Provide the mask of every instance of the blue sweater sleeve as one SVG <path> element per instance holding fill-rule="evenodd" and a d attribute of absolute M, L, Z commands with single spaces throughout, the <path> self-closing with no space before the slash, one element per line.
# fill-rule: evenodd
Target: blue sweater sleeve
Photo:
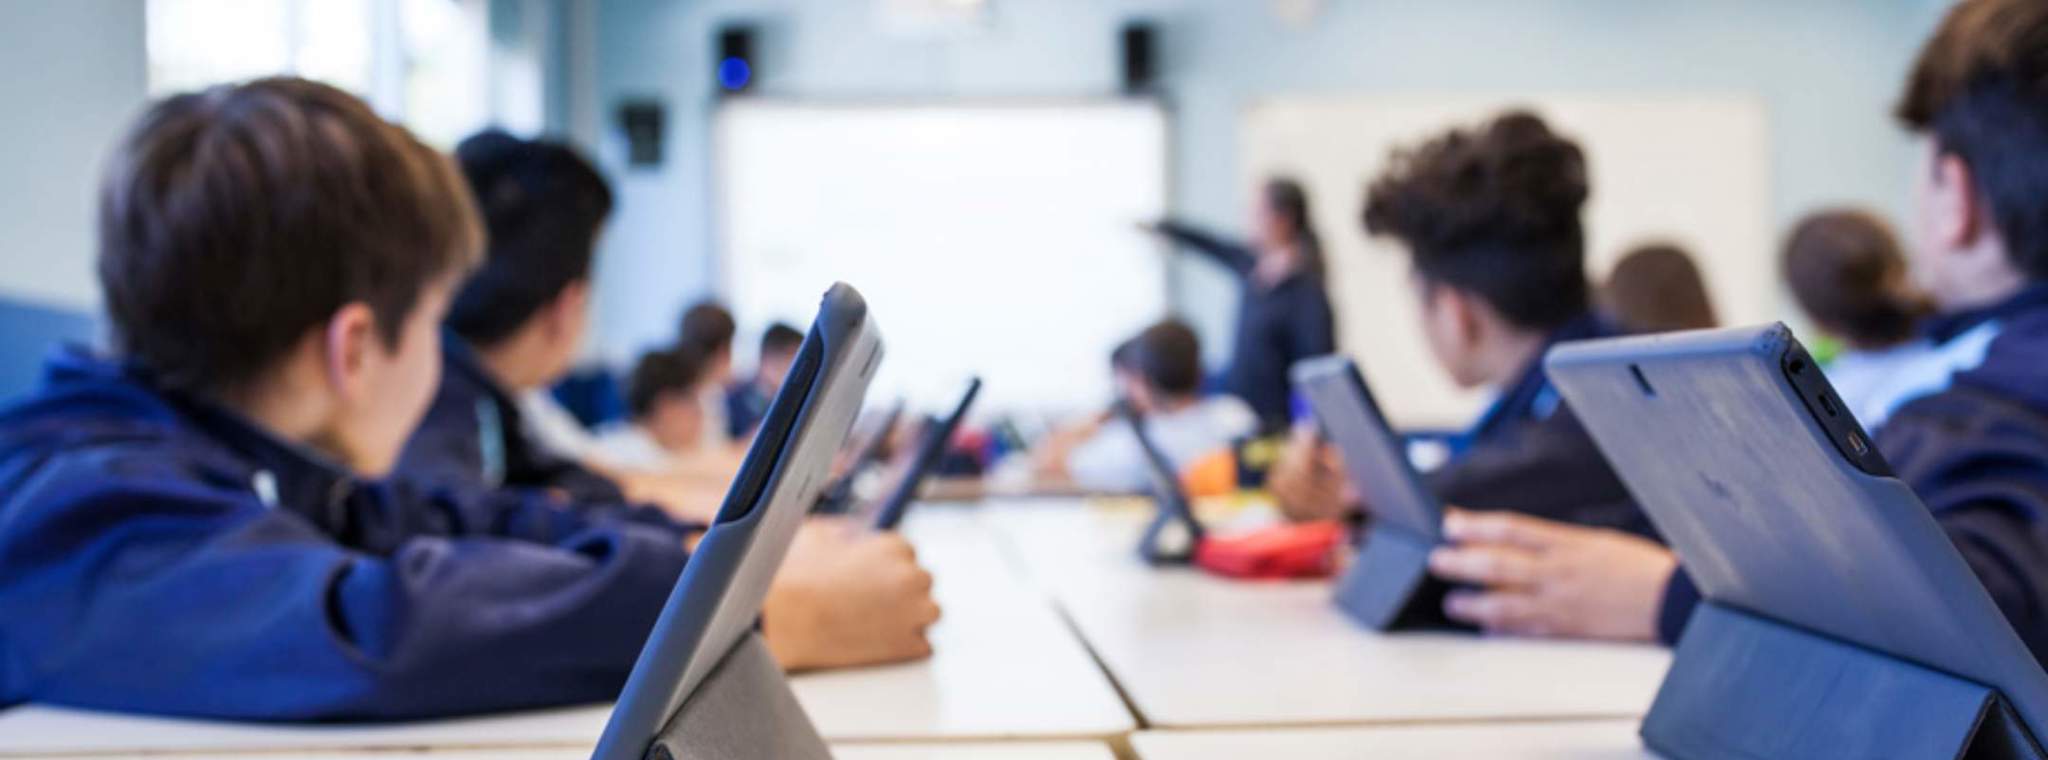
<path fill-rule="evenodd" d="M 42 480 L 46 492 L 15 499 L 0 554 L 0 636 L 8 648 L 0 701 L 27 700 L 112 710 L 258 720 L 378 720 L 428 717 L 607 700 L 616 696 L 687 557 L 675 532 L 612 521 L 593 522 L 542 541 L 415 532 L 395 537 L 375 551 L 341 543 L 295 512 L 267 507 L 253 496 L 182 479 L 133 474 L 85 478 L 60 472 Z"/>

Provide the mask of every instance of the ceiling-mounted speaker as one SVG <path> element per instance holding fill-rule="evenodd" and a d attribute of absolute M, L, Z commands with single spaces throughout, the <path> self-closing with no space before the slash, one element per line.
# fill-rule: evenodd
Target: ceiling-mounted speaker
<path fill-rule="evenodd" d="M 1135 21 L 1122 26 L 1120 38 L 1122 90 L 1127 94 L 1151 94 L 1158 87 L 1157 45 L 1158 34 L 1155 25 L 1147 21 Z"/>
<path fill-rule="evenodd" d="M 751 91 L 759 73 L 755 58 L 757 33 L 753 25 L 735 24 L 725 26 L 718 30 L 714 62 L 714 68 L 717 91 L 722 94 L 739 94 Z"/>

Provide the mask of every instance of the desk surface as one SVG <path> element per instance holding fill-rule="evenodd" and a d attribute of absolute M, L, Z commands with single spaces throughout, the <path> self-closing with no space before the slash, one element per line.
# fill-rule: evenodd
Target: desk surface
<path fill-rule="evenodd" d="M 1156 569 L 1139 562 L 1133 549 L 1150 505 L 1117 507 L 1042 501 L 990 504 L 985 517 L 1068 615 L 1150 723 L 1164 728 L 1286 726 L 1444 721 L 1633 718 L 1646 711 L 1669 663 L 1669 652 L 1659 647 L 1480 637 L 1455 633 L 1378 634 L 1353 623 L 1331 604 L 1328 582 L 1248 582 L 1219 579 L 1191 569 Z"/>
<path fill-rule="evenodd" d="M 1099 738 L 1124 734 L 1137 727 L 1110 683 L 1043 598 L 1018 576 L 986 529 L 965 510 L 919 505 L 906 531 L 935 577 L 935 591 L 946 616 L 932 631 L 936 655 L 927 662 L 797 676 L 792 685 L 822 733 L 833 742 Z M 0 713 L 0 758 L 57 752 L 220 751 L 350 751 L 416 747 L 459 748 L 587 748 L 594 745 L 608 718 L 608 705 L 448 721 L 365 727 L 258 726 L 105 715 L 31 706 Z"/>
<path fill-rule="evenodd" d="M 1102 743 L 1072 742 L 1019 742 L 995 744 L 964 743 L 844 745 L 833 747 L 837 760 L 1114 760 L 1114 754 Z M 588 760 L 588 751 L 579 749 L 499 749 L 495 750 L 450 750 L 382 751 L 359 753 L 294 753 L 288 754 L 205 753 L 168 755 L 161 756 L 181 760 L 258 760 L 290 758 L 294 760 L 400 760 L 404 758 L 429 758 L 433 760 Z M 61 760 L 92 756 L 60 755 L 34 760 Z"/>
<path fill-rule="evenodd" d="M 1602 721 L 1434 726 L 1318 728 L 1266 731 L 1139 732 L 1131 740 L 1141 760 L 1236 760 L 1240 758 L 1287 758 L 1291 760 L 1348 760 L 1367 756 L 1382 760 L 1646 760 L 1656 757 L 1640 746 L 1635 721 L 1607 720 Z"/>

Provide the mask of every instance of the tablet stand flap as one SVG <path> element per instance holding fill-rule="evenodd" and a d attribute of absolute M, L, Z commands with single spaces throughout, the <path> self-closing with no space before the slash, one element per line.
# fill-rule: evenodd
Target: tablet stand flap
<path fill-rule="evenodd" d="M 2042 758 L 2034 743 L 1991 687 L 1707 601 L 1696 610 L 1675 653 L 1673 664 L 1640 731 L 1646 743 L 1661 754 L 1678 760 L 1739 757 L 1769 760 L 1804 758 Z"/>
<path fill-rule="evenodd" d="M 1429 582 L 1428 557 L 1435 542 L 1393 525 L 1375 521 L 1371 526 L 1359 553 L 1337 584 L 1334 600 L 1343 611 L 1364 625 L 1382 631 L 1412 626 L 1425 617 L 1416 608 L 1422 587 Z"/>
<path fill-rule="evenodd" d="M 1155 515 L 1140 537 L 1138 552 L 1143 560 L 1154 565 L 1167 565 L 1186 564 L 1194 559 L 1197 547 L 1205 536 L 1205 530 L 1191 515 L 1191 507 L 1176 494 L 1163 494 L 1155 497 Z"/>
<path fill-rule="evenodd" d="M 652 742 L 647 755 L 649 760 L 738 760 L 744 758 L 772 758 L 795 760 L 831 760 L 831 752 L 796 699 L 782 670 L 758 633 L 748 633 L 704 680 Z"/>

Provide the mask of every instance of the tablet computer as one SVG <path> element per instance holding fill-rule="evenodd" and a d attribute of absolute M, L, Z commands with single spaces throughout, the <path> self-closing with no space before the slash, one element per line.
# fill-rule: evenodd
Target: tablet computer
<path fill-rule="evenodd" d="M 866 472 L 881 462 L 889 440 L 905 409 L 905 402 L 899 399 L 876 419 L 874 425 L 849 441 L 850 456 L 844 470 L 830 481 L 821 496 L 815 511 L 822 514 L 843 514 L 852 508 L 855 484 Z"/>
<path fill-rule="evenodd" d="M 898 527 L 931 471 L 935 469 L 982 387 L 981 378 L 971 378 L 967 388 L 949 415 L 942 419 L 931 420 L 925 427 L 918 449 L 913 460 L 876 510 L 873 525 L 876 530 L 889 531 Z"/>
<path fill-rule="evenodd" d="M 762 602 L 790 544 L 828 476 L 831 461 L 846 438 L 881 355 L 880 339 L 859 293 L 841 283 L 830 289 L 781 390 L 776 396 L 716 518 L 694 552 L 649 637 L 605 729 L 593 760 L 640 760 L 683 712 L 693 708 L 691 698 L 722 663 L 753 636 Z M 774 747 L 760 747 L 742 754 L 774 755 Z"/>
<path fill-rule="evenodd" d="M 1291 371 L 1293 382 L 1307 400 L 1325 436 L 1335 444 L 1350 481 L 1359 490 L 1376 522 L 1391 524 L 1434 543 L 1440 540 L 1443 510 L 1440 501 L 1424 485 L 1406 457 L 1403 441 L 1392 431 L 1355 363 L 1348 357 L 1332 355 L 1298 362 Z"/>
<path fill-rule="evenodd" d="M 1156 502 L 1156 514 L 1140 539 L 1139 552 L 1142 559 L 1155 564 L 1177 564 L 1191 561 L 1206 531 L 1196 517 L 1173 463 L 1157 445 L 1144 423 L 1144 415 L 1127 400 L 1118 400 L 1113 407 L 1114 414 L 1129 426 L 1143 456 L 1152 495 Z"/>
<path fill-rule="evenodd" d="M 1548 373 L 1709 601 L 1995 688 L 2037 737 L 2048 728 L 2048 678 L 1923 502 L 1891 470 L 1803 347 L 1783 325 L 1609 340 L 1560 346 L 1547 359 Z"/>

